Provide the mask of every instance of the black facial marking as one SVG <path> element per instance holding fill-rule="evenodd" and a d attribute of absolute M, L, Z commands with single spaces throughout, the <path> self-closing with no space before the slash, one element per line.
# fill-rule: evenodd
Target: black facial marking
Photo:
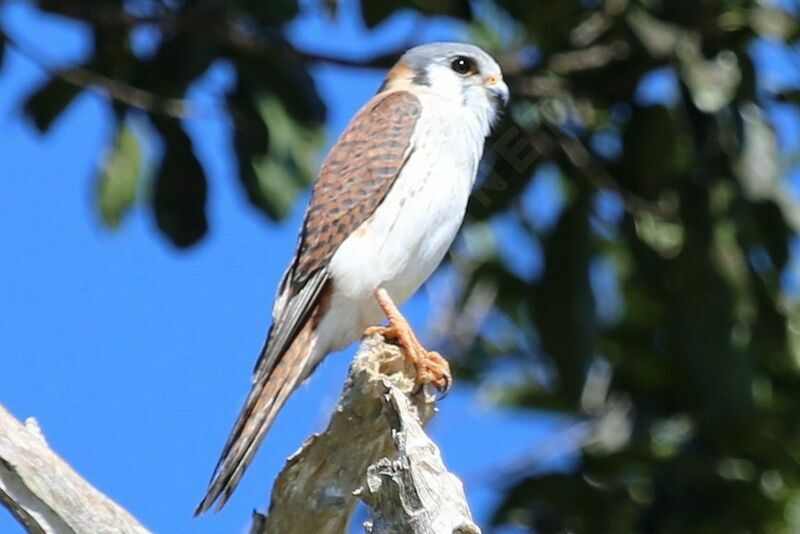
<path fill-rule="evenodd" d="M 415 69 L 415 73 L 413 78 L 412 83 L 419 86 L 423 86 L 430 87 L 431 83 L 427 72 L 424 68 L 420 67 L 420 68 Z"/>

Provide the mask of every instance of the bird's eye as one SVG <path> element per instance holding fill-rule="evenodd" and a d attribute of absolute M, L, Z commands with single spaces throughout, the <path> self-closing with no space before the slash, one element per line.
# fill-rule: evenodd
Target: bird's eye
<path fill-rule="evenodd" d="M 458 56 L 452 60 L 451 65 L 452 70 L 457 73 L 461 75 L 473 74 L 477 72 L 477 69 L 474 60 L 468 57 L 462 56 Z"/>

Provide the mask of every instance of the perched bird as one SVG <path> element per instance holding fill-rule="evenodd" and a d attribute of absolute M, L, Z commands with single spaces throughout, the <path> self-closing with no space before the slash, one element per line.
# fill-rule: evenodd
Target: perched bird
<path fill-rule="evenodd" d="M 216 501 L 220 510 L 233 492 L 276 416 L 292 391 L 308 377 L 327 354 L 341 349 L 358 339 L 368 326 L 399 344 L 417 369 L 417 382 L 447 390 L 451 381 L 449 366 L 437 353 L 425 351 L 396 306 L 407 300 L 436 269 L 450 246 L 463 219 L 487 135 L 509 93 L 497 62 L 479 47 L 457 43 L 434 43 L 411 48 L 388 73 L 378 93 L 355 115 L 322 164 L 299 237 L 298 249 L 279 287 L 273 311 L 273 323 L 253 374 L 251 391 L 225 445 L 208 490 L 196 513 L 207 511 Z M 388 327 L 375 327 L 385 315 Z"/>

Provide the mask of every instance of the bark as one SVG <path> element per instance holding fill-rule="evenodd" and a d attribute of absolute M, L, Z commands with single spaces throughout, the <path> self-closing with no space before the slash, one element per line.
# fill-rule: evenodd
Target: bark
<path fill-rule="evenodd" d="M 397 453 L 396 459 L 383 458 L 368 468 L 365 485 L 357 493 L 369 507 L 372 519 L 365 527 L 369 534 L 438 534 L 443 533 L 480 534 L 480 530 L 474 523 L 464 494 L 462 482 L 447 470 L 443 462 L 438 448 L 425 433 L 419 421 L 412 412 L 408 397 L 390 385 L 386 397 L 389 417 L 392 421 L 392 434 Z"/>
<path fill-rule="evenodd" d="M 346 384 L 326 430 L 310 438 L 288 461 L 274 484 L 271 503 L 267 517 L 255 513 L 251 534 L 338 533 L 345 532 L 359 497 L 373 507 L 371 524 L 365 526 L 368 532 L 448 533 L 455 532 L 480 532 L 472 522 L 460 481 L 446 471 L 436 448 L 421 429 L 435 413 L 435 397 L 427 390 L 414 395 L 414 367 L 407 365 L 400 348 L 385 343 L 378 335 L 364 340 L 352 364 Z"/>
<path fill-rule="evenodd" d="M 23 426 L 0 405 L 0 501 L 30 533 L 46 533 L 141 534 L 149 532 L 127 512 L 85 481 L 55 453 L 49 448 L 35 421 L 30 417 Z"/>

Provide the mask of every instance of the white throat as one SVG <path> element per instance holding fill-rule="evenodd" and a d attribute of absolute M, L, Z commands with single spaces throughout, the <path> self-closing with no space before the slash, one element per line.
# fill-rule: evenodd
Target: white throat
<path fill-rule="evenodd" d="M 431 93 L 440 99 L 440 105 L 445 102 L 449 112 L 457 114 L 464 123 L 465 128 L 478 131 L 471 132 L 479 135 L 481 139 L 489 135 L 491 128 L 497 117 L 497 111 L 496 106 L 483 87 L 460 78 L 447 68 L 437 66 L 429 70 L 427 79 L 428 85 L 420 89 L 422 93 Z"/>

